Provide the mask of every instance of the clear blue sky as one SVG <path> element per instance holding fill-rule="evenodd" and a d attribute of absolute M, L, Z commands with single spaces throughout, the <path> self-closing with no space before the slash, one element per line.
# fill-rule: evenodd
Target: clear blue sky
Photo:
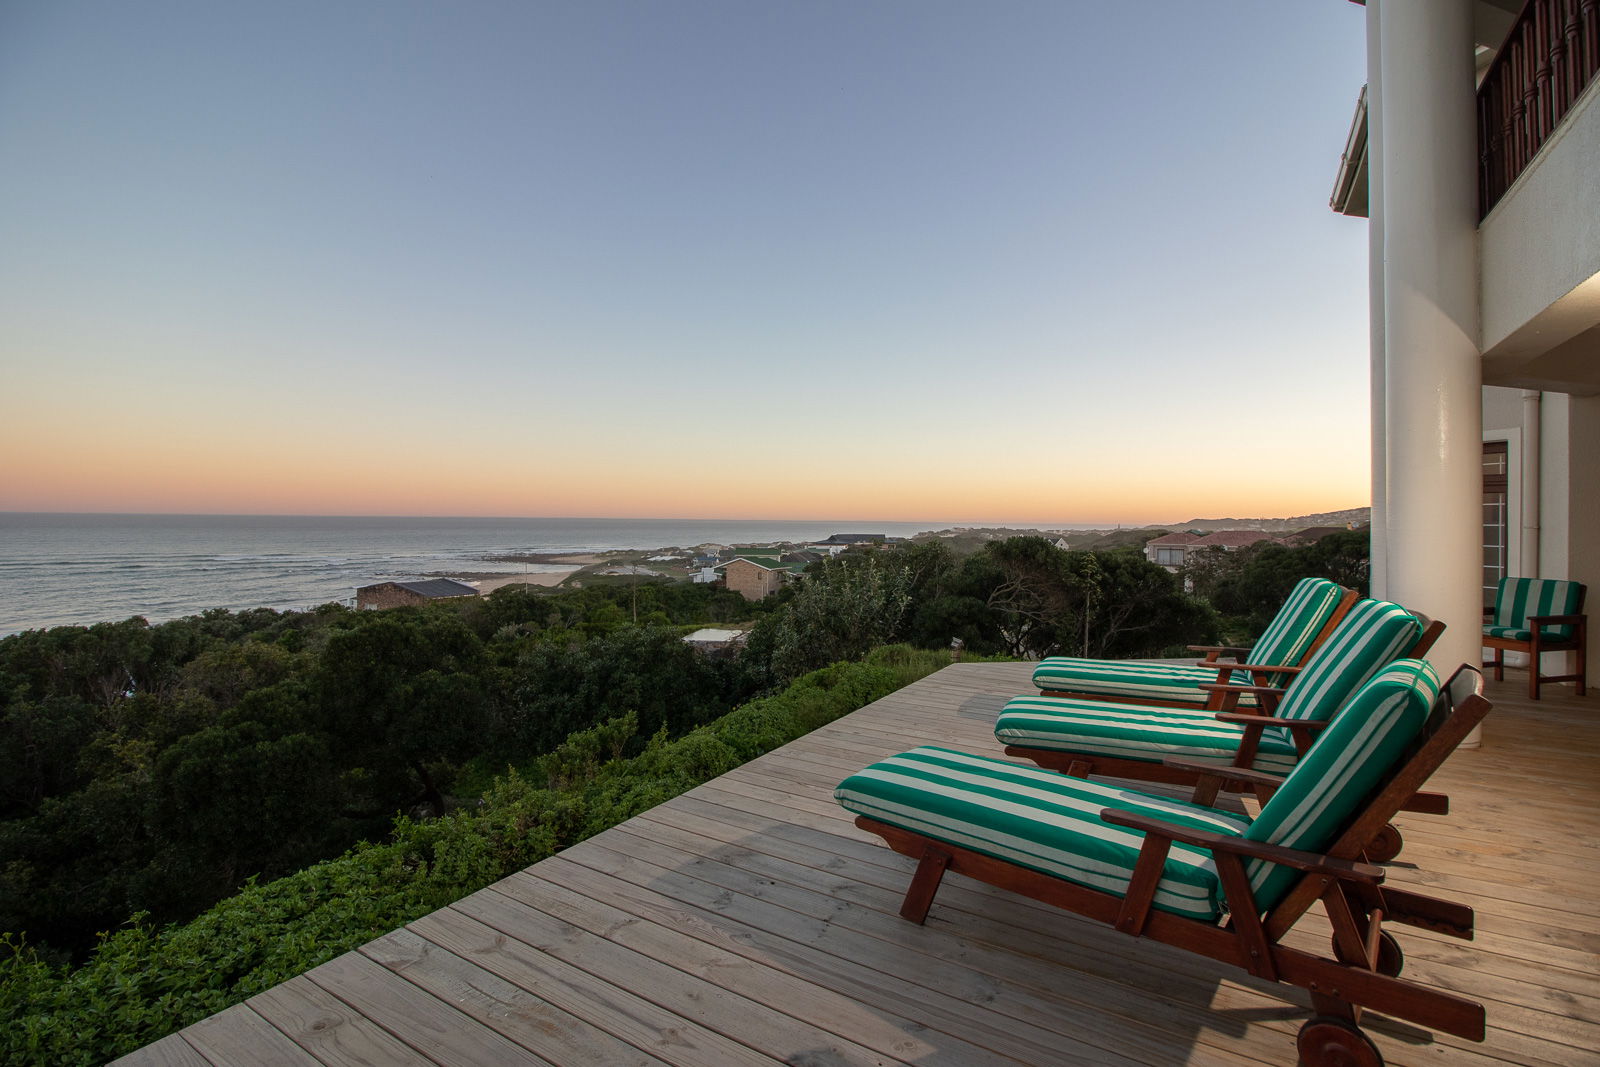
<path fill-rule="evenodd" d="M 481 3 L 37 2 L 0 5 L 0 445 L 0 509 L 757 516 L 1140 521 L 1354 506 L 1366 502 L 1365 226 L 1325 206 L 1364 67 L 1362 12 L 1348 3 L 665 2 Z"/>

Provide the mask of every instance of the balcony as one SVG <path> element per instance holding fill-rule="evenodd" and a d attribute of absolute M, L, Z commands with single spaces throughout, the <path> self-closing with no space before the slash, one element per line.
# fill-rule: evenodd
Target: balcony
<path fill-rule="evenodd" d="M 1479 178 L 1480 218 L 1486 217 L 1545 144 L 1588 84 L 1600 73 L 1600 5 L 1591 0 L 1530 0 L 1523 8 L 1481 82 L 1478 93 L 1480 171 Z"/>
<path fill-rule="evenodd" d="M 869 761 L 928 740 L 993 755 L 992 722 L 1005 698 L 1029 690 L 1030 664 L 957 664 L 550 859 L 119 1061 L 124 1064 L 371 1063 L 739 1064 L 744 1063 L 1288 1063 L 1306 1004 L 1284 1002 L 1289 990 L 958 877 L 949 877 L 924 928 L 896 916 L 913 865 L 860 832 L 830 797 L 834 784 Z M 1399 926 L 1409 975 L 1485 1002 L 1490 1030 L 1484 1045 L 1431 1034 L 1369 1014 L 1363 1024 L 1390 1063 L 1572 1063 L 1591 1059 L 1600 1039 L 1600 700 L 1553 686 L 1537 706 L 1524 702 L 1522 677 L 1515 673 L 1490 690 L 1495 703 L 1483 749 L 1458 752 L 1433 781 L 1453 797 L 1450 817 L 1405 816 L 1406 851 L 1389 876 L 1474 906 L 1479 938 L 1471 945 Z M 1326 937 L 1305 929 L 1292 936 L 1322 952 Z"/>

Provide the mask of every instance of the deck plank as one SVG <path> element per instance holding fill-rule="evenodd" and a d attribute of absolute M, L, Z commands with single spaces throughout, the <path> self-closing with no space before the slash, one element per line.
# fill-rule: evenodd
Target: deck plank
<path fill-rule="evenodd" d="M 992 720 L 1009 696 L 1029 691 L 1030 664 L 957 664 L 520 873 L 121 1061 L 143 1067 L 223 1062 L 648 1064 L 909 1063 L 945 1067 L 984 1063 L 1210 1065 L 1289 1062 L 1308 1000 L 1297 992 L 954 875 L 946 880 L 924 927 L 905 923 L 896 913 L 913 865 L 858 828 L 830 796 L 837 781 L 866 763 L 924 742 L 997 756 Z M 1493 686 L 1483 749 L 1456 753 L 1431 784 L 1453 798 L 1450 816 L 1402 815 L 1406 847 L 1389 881 L 1464 902 L 1477 909 L 1479 934 L 1471 944 L 1400 926 L 1408 976 L 1485 1002 L 1491 1032 L 1482 1044 L 1436 1035 L 1369 1013 L 1365 1026 L 1391 1064 L 1577 1064 L 1600 1056 L 1600 701 L 1554 685 L 1535 706 L 1510 682 Z M 1326 921 L 1311 916 L 1287 940 L 1315 952 L 1326 947 Z"/>

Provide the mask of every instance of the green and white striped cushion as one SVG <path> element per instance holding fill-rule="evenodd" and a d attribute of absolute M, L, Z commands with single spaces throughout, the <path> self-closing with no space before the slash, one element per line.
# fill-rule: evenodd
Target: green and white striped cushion
<path fill-rule="evenodd" d="M 1218 681 L 1218 669 L 1196 667 L 1191 664 L 1163 664 L 1061 657 L 1050 657 L 1040 661 L 1033 674 L 1033 684 L 1041 689 L 1083 694 L 1090 696 L 1115 696 L 1131 699 L 1192 703 L 1197 708 L 1205 704 L 1209 693 L 1198 686 Z M 1233 677 L 1237 684 L 1250 685 L 1254 682 L 1246 675 L 1236 673 Z"/>
<path fill-rule="evenodd" d="M 1217 669 L 1183 665 L 1151 664 L 1057 656 L 1042 660 L 1033 673 L 1033 684 L 1042 690 L 1185 702 L 1203 706 L 1209 695 L 1197 686 L 1217 681 Z M 1323 579 L 1307 578 L 1299 581 L 1285 604 L 1254 646 L 1249 659 L 1258 665 L 1297 665 L 1338 605 L 1343 594 L 1339 586 Z M 1234 675 L 1238 684 L 1254 684 L 1247 675 Z M 1270 684 L 1281 685 L 1288 680 L 1281 675 L 1270 679 Z"/>
<path fill-rule="evenodd" d="M 1528 641 L 1532 636 L 1527 621 L 1530 617 L 1577 613 L 1583 590 L 1581 583 L 1551 579 L 1515 578 L 1501 578 L 1497 591 L 1492 623 L 1484 628 L 1485 635 Z M 1572 636 L 1574 627 L 1568 624 L 1541 628 L 1542 635 L 1553 640 L 1569 640 Z"/>
<path fill-rule="evenodd" d="M 1326 722 L 1362 684 L 1415 644 L 1423 629 L 1419 619 L 1398 605 L 1380 600 L 1364 600 L 1353 607 L 1323 644 L 1313 653 L 1286 692 L 1276 712 L 1280 718 Z"/>
<path fill-rule="evenodd" d="M 1243 728 L 1219 721 L 1209 712 L 1025 695 L 1007 702 L 996 722 L 995 735 L 1003 744 L 1157 763 L 1172 755 L 1232 764 L 1243 735 Z M 1252 767 L 1269 773 L 1286 774 L 1296 765 L 1297 752 L 1284 730 L 1265 731 Z"/>
<path fill-rule="evenodd" d="M 850 812 L 1117 896 L 1126 892 L 1145 835 L 1102 822 L 1098 815 L 1106 807 L 1132 811 L 1237 837 L 1250 825 L 1247 818 L 1177 801 L 1075 779 L 1037 769 L 929 745 L 877 762 L 842 781 L 834 797 Z M 1174 843 L 1153 902 L 1158 909 L 1205 921 L 1216 921 L 1223 908 L 1214 862 L 1207 851 Z"/>
<path fill-rule="evenodd" d="M 1354 694 L 1245 832 L 1245 839 L 1319 853 L 1332 845 L 1376 785 L 1415 738 L 1428 717 L 1442 683 L 1426 660 L 1404 659 L 1391 664 Z M 1264 861 L 1251 860 L 1246 865 L 1257 904 L 1265 910 L 1277 902 L 1293 886 L 1298 872 Z"/>

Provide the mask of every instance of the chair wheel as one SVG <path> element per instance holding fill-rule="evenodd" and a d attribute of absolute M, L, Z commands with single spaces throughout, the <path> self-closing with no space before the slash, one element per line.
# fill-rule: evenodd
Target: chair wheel
<path fill-rule="evenodd" d="M 1404 962 L 1403 952 L 1397 940 L 1387 931 L 1381 931 L 1379 937 L 1378 954 L 1376 964 L 1376 972 L 1390 977 L 1397 977 L 1403 968 Z M 1365 966 L 1365 961 L 1361 959 L 1348 958 L 1340 948 L 1336 938 L 1333 942 L 1334 955 L 1341 963 L 1354 966 Z"/>
<path fill-rule="evenodd" d="M 1306 1022 L 1298 1032 L 1297 1047 L 1301 1067 L 1382 1067 L 1384 1060 L 1374 1043 L 1354 1024 L 1341 1018 L 1319 1015 Z"/>
<path fill-rule="evenodd" d="M 1367 861 L 1373 863 L 1387 863 L 1399 855 L 1403 846 L 1403 839 L 1399 830 L 1391 823 L 1386 823 L 1384 827 L 1369 840 L 1363 850 Z"/>

